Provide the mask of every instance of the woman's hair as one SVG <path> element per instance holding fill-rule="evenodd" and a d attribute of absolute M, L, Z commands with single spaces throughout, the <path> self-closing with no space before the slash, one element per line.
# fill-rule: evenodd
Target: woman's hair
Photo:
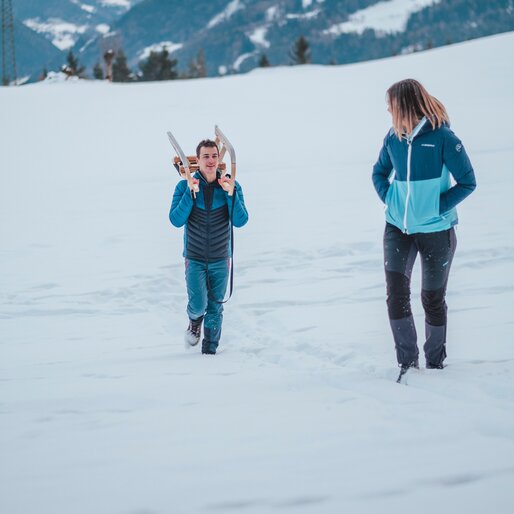
<path fill-rule="evenodd" d="M 397 136 L 401 138 L 403 133 L 410 134 L 424 115 L 429 120 L 432 125 L 433 129 L 438 128 L 445 122 L 449 124 L 449 119 L 444 105 L 434 97 L 430 95 L 422 85 L 417 81 L 413 79 L 406 79 L 393 84 L 387 91 L 387 99 L 392 116 L 393 128 Z"/>

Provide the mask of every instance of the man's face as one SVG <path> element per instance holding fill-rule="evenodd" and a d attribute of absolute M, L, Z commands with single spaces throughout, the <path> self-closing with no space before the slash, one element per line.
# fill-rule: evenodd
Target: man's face
<path fill-rule="evenodd" d="M 219 164 L 219 158 L 218 151 L 216 147 L 200 147 L 200 154 L 198 158 L 198 162 L 201 173 L 202 172 L 207 176 L 211 176 L 215 175 L 217 169 Z"/>

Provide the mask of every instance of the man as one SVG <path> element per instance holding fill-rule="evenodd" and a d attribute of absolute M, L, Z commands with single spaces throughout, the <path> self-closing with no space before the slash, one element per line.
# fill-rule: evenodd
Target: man
<path fill-rule="evenodd" d="M 222 302 L 226 292 L 230 268 L 231 246 L 231 225 L 242 228 L 247 222 L 248 216 L 241 187 L 236 181 L 232 197 L 227 193 L 230 188 L 230 179 L 222 176 L 218 169 L 219 161 L 219 149 L 213 140 L 203 140 L 198 145 L 196 151 L 199 169 L 193 176 L 193 184 L 199 188 L 195 195 L 189 188 L 186 180 L 179 181 L 174 193 L 169 217 L 172 224 L 177 227 L 185 226 L 184 240 L 185 273 L 188 296 L 187 312 L 189 317 L 189 325 L 185 335 L 186 345 L 195 346 L 200 341 L 202 324 L 204 324 L 204 337 L 202 341 L 202 354 L 215 355 L 220 340 L 223 316 L 223 306 Z"/>

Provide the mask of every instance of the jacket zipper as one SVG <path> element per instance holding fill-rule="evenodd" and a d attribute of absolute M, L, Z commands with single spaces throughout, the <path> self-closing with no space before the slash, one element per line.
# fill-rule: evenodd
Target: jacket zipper
<path fill-rule="evenodd" d="M 407 165 L 407 191 L 405 203 L 404 220 L 404 233 L 408 234 L 407 225 L 407 218 L 409 202 L 410 194 L 410 183 L 411 165 L 412 143 L 412 139 L 408 138 L 407 141 L 408 148 Z"/>
<path fill-rule="evenodd" d="M 206 245 L 207 249 L 206 262 L 209 263 L 210 251 L 210 218 L 213 200 L 213 191 L 210 183 L 207 183 L 205 187 L 204 186 L 204 191 L 207 191 L 210 202 L 208 207 L 205 201 L 206 213 Z M 205 193 L 204 195 L 204 202 L 205 200 Z"/>

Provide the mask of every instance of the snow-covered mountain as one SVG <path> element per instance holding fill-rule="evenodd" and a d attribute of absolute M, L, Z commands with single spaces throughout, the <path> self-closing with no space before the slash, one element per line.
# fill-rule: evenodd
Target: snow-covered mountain
<path fill-rule="evenodd" d="M 514 501 L 514 263 L 513 140 L 510 125 L 514 115 L 514 32 L 405 56 L 345 66 L 300 66 L 255 70 L 245 75 L 201 80 L 130 84 L 78 81 L 0 89 L 0 142 L 0 512 L 8 514 L 399 514 L 511 514 Z M 403 386 L 395 383 L 397 369 L 386 309 L 382 251 L 384 209 L 371 184 L 371 170 L 390 122 L 384 95 L 388 86 L 405 77 L 419 78 L 446 106 L 456 133 L 461 137 L 476 171 L 478 188 L 459 208 L 458 245 L 449 284 L 448 368 L 442 370 L 412 370 Z M 165 131 L 172 130 L 189 154 L 203 137 L 211 137 L 216 122 L 232 140 L 237 151 L 238 175 L 250 214 L 249 224 L 235 234 L 235 291 L 225 309 L 221 352 L 212 358 L 184 349 L 182 339 L 187 322 L 182 232 L 169 224 L 168 211 L 178 179 Z M 423 327 L 418 262 L 413 275 L 413 307 L 418 327 Z"/>
<path fill-rule="evenodd" d="M 179 68 L 187 69 L 188 63 L 195 59 L 201 49 L 204 53 L 209 75 L 246 71 L 257 66 L 264 53 L 272 65 L 291 64 L 291 47 L 300 36 L 305 36 L 310 43 L 313 63 L 345 63 L 405 53 L 514 29 L 514 8 L 511 0 L 493 0 L 486 2 L 475 0 L 357 0 L 348 1 L 328 0 L 198 0 L 193 4 L 178 0 L 145 0 L 133 8 L 111 27 L 119 32 L 125 52 L 134 67 L 146 48 L 164 45 L 173 48 L 173 56 L 179 60 Z M 86 52 L 83 58 L 92 63 L 93 57 Z"/>
<path fill-rule="evenodd" d="M 15 40 L 17 69 L 18 77 L 31 76 L 34 81 L 44 69 L 59 69 L 61 65 L 65 63 L 67 51 L 79 43 L 81 44 L 75 51 L 80 53 L 80 48 L 88 42 L 98 41 L 98 37 L 110 31 L 110 26 L 140 0 L 13 0 L 12 4 L 15 21 Z M 3 37 L 0 41 L 0 52 L 2 47 Z"/>
<path fill-rule="evenodd" d="M 101 61 L 106 46 L 124 49 L 132 68 L 137 71 L 140 60 L 148 56 L 150 50 L 167 47 L 178 62 L 179 71 L 184 73 L 202 50 L 204 54 L 208 75 L 215 75 L 248 71 L 257 66 L 264 54 L 272 65 L 291 64 L 291 47 L 300 36 L 306 37 L 310 45 L 312 63 L 328 64 L 355 62 L 415 51 L 514 29 L 514 5 L 512 0 L 353 0 L 197 0 L 193 2 L 181 0 L 48 0 L 41 2 L 33 0 L 18 0 L 15 5 L 16 15 L 26 26 L 38 31 L 61 49 L 72 49 L 91 74 L 94 64 Z M 29 57 L 30 65 L 39 71 L 45 66 L 56 69 L 64 62 L 64 54 L 50 63 L 41 61 L 41 56 Z M 20 63 L 25 69 L 27 55 Z"/>
<path fill-rule="evenodd" d="M 43 35 L 61 50 L 68 50 L 73 47 L 80 38 L 95 38 L 100 34 L 104 34 L 109 31 L 111 23 L 127 12 L 138 0 L 47 0 L 43 1 L 25 0 L 16 0 L 14 4 L 16 17 L 34 31 Z"/>

